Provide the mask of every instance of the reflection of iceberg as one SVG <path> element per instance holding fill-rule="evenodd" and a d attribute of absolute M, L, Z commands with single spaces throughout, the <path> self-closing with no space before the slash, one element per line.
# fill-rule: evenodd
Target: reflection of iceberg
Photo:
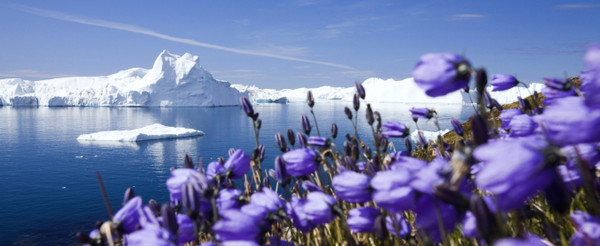
<path fill-rule="evenodd" d="M 139 150 L 140 146 L 136 142 L 122 141 L 94 141 L 82 140 L 78 139 L 79 144 L 86 146 L 92 147 L 105 148 L 131 148 L 137 150 Z"/>
<path fill-rule="evenodd" d="M 141 128 L 132 130 L 110 131 L 105 131 L 89 134 L 82 134 L 76 139 L 79 141 L 108 141 L 131 142 L 162 139 L 168 139 L 198 136 L 204 135 L 204 132 L 193 129 L 169 127 L 159 124 L 154 124 Z"/>

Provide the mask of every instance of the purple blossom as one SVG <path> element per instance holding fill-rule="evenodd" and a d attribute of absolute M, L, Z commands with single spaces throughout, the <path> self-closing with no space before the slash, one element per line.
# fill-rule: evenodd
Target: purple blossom
<path fill-rule="evenodd" d="M 194 241 L 196 239 L 196 235 L 194 226 L 194 222 L 186 215 L 182 214 L 178 214 L 177 217 L 177 222 L 179 226 L 179 229 L 177 237 L 177 241 L 178 245 L 182 245 L 186 243 Z"/>
<path fill-rule="evenodd" d="M 382 126 L 386 128 L 386 130 L 381 132 L 387 138 L 403 138 L 409 135 L 409 128 L 404 124 L 400 122 L 394 121 L 389 121 L 383 124 L 384 125 Z"/>
<path fill-rule="evenodd" d="M 369 176 L 361 173 L 357 173 L 352 171 L 346 171 L 342 172 L 334 177 L 332 182 L 337 198 L 348 202 L 359 203 L 367 202 L 371 200 L 371 194 L 369 184 L 370 180 Z"/>
<path fill-rule="evenodd" d="M 254 115 L 254 111 L 252 105 L 247 97 L 243 96 L 240 99 L 240 103 L 242 107 L 244 112 L 249 116 L 251 117 Z"/>
<path fill-rule="evenodd" d="M 494 243 L 494 246 L 547 246 L 547 244 L 542 241 L 542 239 L 537 236 L 533 234 L 528 234 L 523 238 L 505 238 L 498 240 Z"/>
<path fill-rule="evenodd" d="M 393 235 L 403 237 L 407 235 L 411 232 L 411 229 L 409 224 L 402 214 L 397 213 L 387 216 L 385 222 L 387 230 Z"/>
<path fill-rule="evenodd" d="M 245 214 L 249 215 L 255 218 L 255 220 L 259 221 L 264 219 L 267 215 L 269 211 L 268 211 L 266 207 L 257 204 L 251 203 L 245 204 L 247 205 L 242 206 L 240 210 Z"/>
<path fill-rule="evenodd" d="M 261 206 L 265 207 L 269 212 L 274 212 L 279 209 L 284 207 L 285 206 L 285 202 L 281 199 L 277 193 L 272 190 L 268 188 L 264 188 L 259 192 L 253 193 L 250 199 L 250 203 Z"/>
<path fill-rule="evenodd" d="M 492 91 L 502 91 L 507 90 L 517 85 L 519 82 L 514 76 L 506 74 L 493 74 L 491 79 L 490 84 L 494 86 Z"/>
<path fill-rule="evenodd" d="M 451 120 L 451 124 L 454 130 L 459 136 L 463 136 L 464 135 L 464 131 L 462 125 L 462 123 L 455 118 L 452 118 Z"/>
<path fill-rule="evenodd" d="M 319 153 L 314 150 L 306 148 L 301 148 L 293 150 L 287 152 L 282 155 L 282 159 L 287 163 L 286 168 L 287 173 L 293 176 L 302 176 L 310 174 L 317 170 L 317 165 L 316 160 Z"/>
<path fill-rule="evenodd" d="M 328 139 L 324 137 L 320 137 L 312 136 L 308 138 L 307 144 L 311 146 L 320 147 L 324 147 L 328 145 Z"/>
<path fill-rule="evenodd" d="M 562 78 L 544 78 L 544 83 L 546 86 L 547 87 L 556 90 L 563 91 L 567 91 L 571 89 L 569 83 L 567 83 L 567 80 Z"/>
<path fill-rule="evenodd" d="M 230 241 L 225 241 L 221 243 L 221 246 L 259 246 L 259 244 L 257 242 L 249 240 L 234 240 Z"/>
<path fill-rule="evenodd" d="M 230 209 L 239 208 L 240 204 L 239 203 L 238 198 L 242 193 L 241 191 L 237 189 L 232 188 L 230 189 L 223 189 L 219 191 L 219 194 L 217 199 L 216 200 L 216 204 L 219 211 L 224 211 Z"/>
<path fill-rule="evenodd" d="M 308 220 L 308 216 L 304 211 L 305 205 L 308 201 L 305 199 L 299 198 L 296 196 L 292 196 L 290 202 L 286 204 L 286 210 L 292 221 L 294 227 L 299 230 L 306 233 L 312 231 L 316 226 Z"/>
<path fill-rule="evenodd" d="M 462 221 L 462 230 L 464 235 L 468 238 L 474 238 L 478 237 L 477 226 L 477 222 L 475 217 L 471 211 L 467 211 Z"/>
<path fill-rule="evenodd" d="M 528 136 L 534 134 L 535 131 L 538 126 L 538 125 L 533 119 L 533 118 L 528 115 L 524 114 L 520 114 L 522 115 L 517 115 L 513 117 L 509 124 L 508 128 L 510 128 L 510 136 L 517 137 L 523 137 Z"/>
<path fill-rule="evenodd" d="M 307 116 L 303 114 L 301 116 L 302 129 L 303 129 L 305 134 L 310 135 L 311 129 L 312 128 Z"/>
<path fill-rule="evenodd" d="M 120 223 L 121 228 L 127 233 L 135 231 L 137 226 L 140 224 L 140 212 L 142 208 L 142 201 L 141 197 L 137 196 L 128 201 L 113 217 L 113 221 Z"/>
<path fill-rule="evenodd" d="M 470 80 L 470 66 L 469 62 L 459 55 L 448 53 L 440 53 L 438 54 L 428 54 L 422 55 L 419 61 L 413 71 L 413 77 L 418 86 L 425 90 L 426 94 L 433 97 L 442 96 L 454 91 L 467 87 L 468 83 Z"/>
<path fill-rule="evenodd" d="M 301 182 L 302 184 L 302 188 L 307 191 L 313 192 L 314 191 L 322 191 L 318 186 L 309 180 L 305 180 Z"/>
<path fill-rule="evenodd" d="M 349 210 L 348 215 L 346 222 L 348 226 L 353 233 L 367 233 L 374 232 L 374 226 L 375 218 L 380 215 L 380 211 L 372 207 L 364 207 L 360 208 L 356 208 Z"/>
<path fill-rule="evenodd" d="M 335 198 L 322 192 L 312 192 L 307 195 L 306 202 L 303 209 L 307 219 L 313 224 L 318 225 L 327 223 L 334 219 L 335 216 L 332 212 L 332 207 L 336 202 Z"/>
<path fill-rule="evenodd" d="M 413 157 L 400 155 L 403 153 L 395 152 L 399 154 L 390 154 L 390 158 L 391 157 L 393 156 L 394 160 L 389 167 L 393 170 L 398 169 L 405 169 L 411 173 L 415 173 L 423 168 L 427 166 L 428 162 Z"/>
<path fill-rule="evenodd" d="M 423 195 L 417 200 L 415 208 L 413 211 L 416 212 L 415 227 L 424 231 L 427 233 L 434 243 L 439 243 L 442 239 L 442 237 L 438 220 L 438 213 L 442 220 L 443 225 L 445 232 L 451 232 L 456 224 L 461 219 L 460 215 L 453 206 L 439 201 L 428 195 Z"/>
<path fill-rule="evenodd" d="M 551 143 L 563 146 L 572 144 L 598 142 L 600 139 L 600 110 L 588 108 L 585 104 L 583 98 L 579 97 L 568 97 L 560 100 L 555 104 L 547 107 L 543 114 L 535 117 L 536 121 L 540 123 L 546 137 Z"/>
<path fill-rule="evenodd" d="M 154 227 L 156 228 L 151 228 L 139 230 L 125 236 L 125 245 L 136 246 L 156 245 L 159 246 L 173 246 L 175 245 L 172 241 L 174 237 L 168 230 L 158 227 Z"/>
<path fill-rule="evenodd" d="M 212 161 L 214 162 L 210 162 L 207 168 L 206 173 L 207 178 L 212 181 L 215 179 L 215 176 L 220 175 L 225 175 L 225 170 L 224 166 L 220 163 L 216 161 Z"/>
<path fill-rule="evenodd" d="M 571 90 L 562 91 L 564 90 L 557 90 L 549 87 L 545 87 L 542 89 L 542 93 L 545 97 L 544 101 L 542 102 L 546 105 L 552 105 L 556 103 L 558 101 L 563 98 L 574 96 L 576 95 L 575 91 L 571 89 Z"/>
<path fill-rule="evenodd" d="M 430 118 L 434 117 L 434 112 L 427 108 L 413 108 L 409 110 L 413 119 L 423 118 L 424 119 L 432 119 Z"/>
<path fill-rule="evenodd" d="M 546 168 L 545 157 L 542 152 L 546 145 L 541 139 L 528 137 L 530 138 L 499 140 L 491 142 L 476 149 L 473 154 L 476 159 L 482 161 L 484 165 L 480 172 L 476 176 L 475 180 L 477 184 L 482 190 L 491 192 L 496 194 L 497 209 L 508 211 L 522 206 L 527 198 L 532 195 L 537 191 L 545 188 L 553 181 L 554 171 L 550 168 Z"/>
<path fill-rule="evenodd" d="M 508 128 L 510 123 L 510 122 L 514 116 L 523 114 L 521 113 L 523 112 L 519 109 L 504 109 L 506 110 L 502 110 L 499 116 L 501 123 L 502 128 Z"/>
<path fill-rule="evenodd" d="M 600 68 L 596 68 L 595 70 L 589 70 L 581 73 L 579 77 L 581 80 L 581 85 L 580 89 L 585 98 L 586 105 L 598 109 L 600 108 L 600 93 L 596 93 L 600 90 Z"/>
<path fill-rule="evenodd" d="M 374 176 L 370 183 L 374 190 L 373 196 L 372 197 L 377 206 L 392 212 L 401 212 L 408 209 L 412 209 L 414 206 L 415 194 L 413 190 L 409 185 L 409 184 L 412 179 L 410 172 L 404 169 L 393 169 L 395 170 L 380 171 Z"/>
<path fill-rule="evenodd" d="M 365 99 L 366 94 L 365 91 L 365 90 L 361 83 L 357 81 L 356 83 L 355 81 L 355 86 L 357 91 L 357 95 L 358 94 L 360 98 Z"/>
<path fill-rule="evenodd" d="M 214 224 L 212 228 L 215 234 L 216 239 L 220 241 L 243 240 L 247 240 L 252 241 L 256 239 L 260 231 L 260 227 L 258 222 L 255 217 L 249 215 L 244 213 L 239 210 L 233 209 L 229 209 L 231 210 L 221 211 L 222 218 Z"/>
<path fill-rule="evenodd" d="M 251 158 L 247 155 L 246 155 L 242 149 L 237 149 L 234 153 L 230 155 L 226 162 L 225 161 L 224 167 L 229 173 L 230 171 L 231 178 L 235 179 L 243 177 L 247 173 L 250 168 L 250 164 Z"/>
<path fill-rule="evenodd" d="M 171 172 L 171 177 L 167 180 L 166 184 L 170 194 L 171 201 L 176 204 L 183 199 L 182 193 L 184 185 L 189 184 L 193 187 L 195 191 L 201 191 L 205 189 L 208 185 L 208 179 L 201 173 L 196 170 L 192 169 L 184 168 L 176 169 Z"/>
<path fill-rule="evenodd" d="M 584 56 L 584 60 L 588 69 L 600 69 L 600 44 L 592 44 L 587 50 Z"/>
<path fill-rule="evenodd" d="M 414 178 L 409 185 L 415 190 L 426 194 L 433 195 L 434 186 L 442 182 L 442 178 L 439 175 L 439 170 L 448 165 L 448 161 L 440 158 L 436 158 L 425 167 L 421 169 L 414 174 Z"/>

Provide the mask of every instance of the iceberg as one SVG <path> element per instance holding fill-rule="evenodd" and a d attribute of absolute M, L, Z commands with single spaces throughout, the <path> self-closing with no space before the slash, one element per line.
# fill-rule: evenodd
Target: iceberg
<path fill-rule="evenodd" d="M 451 130 L 447 129 L 443 129 L 445 130 L 435 131 L 429 131 L 421 130 L 425 139 L 427 142 L 432 141 L 436 141 L 438 137 L 439 136 L 443 136 Z M 419 143 L 419 137 L 418 130 L 414 130 L 409 136 L 410 141 L 414 143 Z"/>
<path fill-rule="evenodd" d="M 468 93 L 463 90 L 456 91 L 440 97 L 430 97 L 414 82 L 413 78 L 409 78 L 401 80 L 373 78 L 370 78 L 361 83 L 365 89 L 366 95 L 365 101 L 372 103 L 394 103 L 417 104 L 470 104 L 477 100 L 477 92 L 472 90 Z M 355 91 L 355 87 L 336 87 L 326 86 L 315 88 L 305 88 L 274 90 L 275 89 L 261 89 L 255 86 L 249 86 L 236 84 L 231 86 L 242 92 L 247 92 L 251 101 L 256 102 L 305 102 L 308 90 L 312 91 L 315 100 L 325 101 L 330 100 L 352 101 Z M 527 88 L 523 87 L 515 87 L 505 91 L 492 92 L 492 86 L 488 87 L 487 90 L 493 98 L 502 104 L 512 103 L 517 100 L 518 96 L 525 98 L 535 91 L 540 91 L 545 85 L 541 83 L 531 83 Z"/>
<path fill-rule="evenodd" d="M 188 137 L 199 136 L 205 135 L 203 131 L 193 129 L 172 127 L 165 126 L 161 124 L 155 124 L 132 130 L 103 131 L 95 133 L 81 135 L 76 139 L 80 142 L 93 141 L 133 142 L 152 140 L 182 138 Z"/>
<path fill-rule="evenodd" d="M 135 68 L 124 70 L 108 76 L 88 77 L 71 77 L 34 81 L 19 79 L 0 79 L 0 105 L 27 106 L 183 106 L 230 106 L 239 105 L 239 97 L 248 95 L 231 87 L 229 82 L 217 80 L 207 71 L 200 66 L 197 56 L 186 53 L 181 56 L 172 54 L 164 50 L 156 59 L 151 69 Z"/>

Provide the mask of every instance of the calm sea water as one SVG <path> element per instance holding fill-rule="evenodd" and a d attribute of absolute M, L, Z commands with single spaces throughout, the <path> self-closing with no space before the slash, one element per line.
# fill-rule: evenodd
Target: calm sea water
<path fill-rule="evenodd" d="M 239 107 L 197 108 L 82 108 L 76 107 L 53 108 L 22 108 L 0 107 L 0 220 L 0 245 L 60 245 L 76 243 L 75 233 L 79 231 L 90 232 L 96 221 L 108 219 L 96 177 L 96 171 L 101 172 L 114 212 L 120 209 L 124 190 L 129 187 L 134 187 L 135 193 L 145 200 L 154 199 L 161 203 L 168 202 L 169 198 L 165 185 L 171 167 L 182 167 L 184 154 L 189 154 L 196 161 L 202 156 L 205 165 L 221 156 L 227 156 L 228 148 L 243 148 L 249 155 L 255 146 L 252 124 Z M 309 114 L 309 108 L 303 103 L 254 105 L 263 122 L 259 141 L 267 147 L 264 168 L 272 168 L 274 157 L 279 154 L 274 137 L 275 132 L 285 133 L 289 127 L 298 132 L 301 128 L 300 114 Z M 100 144 L 80 143 L 75 139 L 81 134 L 110 130 L 124 130 L 142 127 L 156 123 L 171 126 L 199 129 L 205 132 L 205 136 L 185 139 L 124 143 L 117 142 Z M 331 122 L 339 125 L 341 139 L 344 134 L 354 132 L 343 111 L 344 106 L 351 106 L 350 102 L 329 102 L 316 102 L 315 111 L 322 135 L 329 135 Z M 415 130 L 408 109 L 425 105 L 385 104 L 374 104 L 373 109 L 381 112 L 383 120 L 401 120 Z M 474 111 L 470 106 L 452 105 L 437 105 L 436 109 L 440 115 L 441 128 L 452 128 L 448 120 L 452 117 L 464 120 Z M 364 103 L 360 109 L 359 133 L 363 140 L 369 139 L 370 130 L 364 120 Z M 421 129 L 438 130 L 432 122 L 419 122 Z"/>

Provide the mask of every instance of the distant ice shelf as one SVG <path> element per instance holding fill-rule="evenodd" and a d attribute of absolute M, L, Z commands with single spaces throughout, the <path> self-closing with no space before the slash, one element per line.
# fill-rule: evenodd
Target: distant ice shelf
<path fill-rule="evenodd" d="M 135 142 L 151 140 L 165 139 L 184 138 L 186 137 L 201 136 L 205 133 L 199 130 L 176 127 L 170 127 L 159 124 L 154 124 L 145 127 L 131 130 L 104 131 L 88 134 L 82 134 L 76 139 L 81 142 L 92 141 Z"/>

